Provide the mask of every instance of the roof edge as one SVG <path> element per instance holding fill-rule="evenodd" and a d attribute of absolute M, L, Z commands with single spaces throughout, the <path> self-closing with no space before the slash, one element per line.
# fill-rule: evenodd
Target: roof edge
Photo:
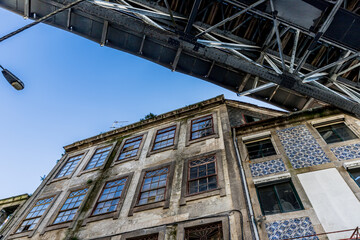
<path fill-rule="evenodd" d="M 226 101 L 223 94 L 210 99 L 209 99 L 193 104 L 168 112 L 158 115 L 154 118 L 136 122 L 132 124 L 122 127 L 88 138 L 81 140 L 65 146 L 63 148 L 67 151 L 80 146 L 91 142 L 96 140 L 103 139 L 122 133 L 141 127 L 149 125 L 171 117 L 186 113 L 194 110 L 212 105 L 218 103 L 222 103 Z"/>

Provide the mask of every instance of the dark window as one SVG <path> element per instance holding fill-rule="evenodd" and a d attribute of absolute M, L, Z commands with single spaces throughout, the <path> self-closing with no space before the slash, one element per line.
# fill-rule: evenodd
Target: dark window
<path fill-rule="evenodd" d="M 120 153 L 118 160 L 121 160 L 129 158 L 134 157 L 137 155 L 143 136 L 139 136 L 139 137 L 132 138 L 125 141 L 124 145 Z"/>
<path fill-rule="evenodd" d="M 344 124 L 346 123 L 337 123 L 339 124 L 327 125 L 329 126 L 318 127 L 317 130 L 323 138 L 328 144 L 332 143 L 345 141 L 353 139 L 355 139 L 358 137 Z"/>
<path fill-rule="evenodd" d="M 169 166 L 164 168 L 153 171 L 146 172 L 144 178 L 138 202 L 138 205 L 142 205 L 155 202 L 163 201 L 165 198 L 166 187 L 169 170 Z"/>
<path fill-rule="evenodd" d="M 76 214 L 78 209 L 82 202 L 88 190 L 86 187 L 85 189 L 74 191 L 70 193 L 67 199 L 61 208 L 56 218 L 52 224 L 56 224 L 64 222 L 72 221 Z"/>
<path fill-rule="evenodd" d="M 298 210 L 302 210 L 303 208 L 299 199 L 293 186 L 291 182 L 284 182 L 286 183 L 281 183 L 268 186 L 261 187 L 257 187 L 259 199 L 263 214 L 266 215 L 294 211 Z"/>
<path fill-rule="evenodd" d="M 153 234 L 142 236 L 130 238 L 125 238 L 128 240 L 157 240 L 158 238 L 158 233 L 154 234 Z"/>
<path fill-rule="evenodd" d="M 260 158 L 273 155 L 276 155 L 276 152 L 273 146 L 271 139 L 266 139 L 264 140 L 255 141 L 253 142 L 245 143 L 248 151 L 249 159 L 253 159 Z"/>
<path fill-rule="evenodd" d="M 188 194 L 194 194 L 203 192 L 215 189 L 217 189 L 217 176 L 216 163 L 216 159 L 215 155 L 202 158 L 197 160 L 189 161 L 188 186 Z"/>
<path fill-rule="evenodd" d="M 153 150 L 156 150 L 174 145 L 175 134 L 176 130 L 176 126 L 173 126 L 163 129 L 157 131 L 154 143 Z"/>
<path fill-rule="evenodd" d="M 215 223 L 204 225 L 188 228 L 185 229 L 185 240 L 222 240 L 223 238 L 223 234 L 221 221 L 217 223 Z"/>
<path fill-rule="evenodd" d="M 51 198 L 41 199 L 43 200 L 38 200 L 30 211 L 25 218 L 20 226 L 17 230 L 16 233 L 33 230 L 39 221 L 41 217 L 50 205 L 54 198 L 55 197 L 49 197 Z"/>
<path fill-rule="evenodd" d="M 208 136 L 214 134 L 213 121 L 212 115 L 208 115 L 210 116 L 207 116 L 193 120 L 192 119 L 191 126 L 191 140 L 192 140 Z"/>
<path fill-rule="evenodd" d="M 358 185 L 360 188 L 360 168 L 356 168 L 358 169 L 349 169 L 348 171 L 351 176 Z"/>
<path fill-rule="evenodd" d="M 255 117 L 247 115 L 244 115 L 245 122 L 248 123 L 259 121 L 262 119 Z"/>
<path fill-rule="evenodd" d="M 113 146 L 109 146 L 105 147 L 102 148 L 98 149 L 97 149 L 95 153 L 87 165 L 85 169 L 86 170 L 88 170 L 94 168 L 99 167 L 103 165 L 105 160 L 107 157 L 112 147 Z"/>
<path fill-rule="evenodd" d="M 127 180 L 127 178 L 122 178 L 124 179 L 120 179 L 112 181 L 106 183 L 104 188 L 96 205 L 94 210 L 93 215 L 96 215 L 115 211 L 119 203 L 124 188 Z"/>
<path fill-rule="evenodd" d="M 77 155 L 79 156 L 70 157 L 67 161 L 66 163 L 59 172 L 56 176 L 56 178 L 58 178 L 66 176 L 72 174 L 72 173 L 77 165 L 81 159 L 83 155 Z"/>

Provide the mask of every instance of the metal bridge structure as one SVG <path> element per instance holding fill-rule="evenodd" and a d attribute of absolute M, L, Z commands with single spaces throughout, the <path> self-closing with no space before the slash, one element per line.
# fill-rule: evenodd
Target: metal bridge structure
<path fill-rule="evenodd" d="M 108 47 L 124 51 L 151 61 L 170 69 L 202 79 L 230 90 L 241 96 L 246 95 L 275 105 L 291 111 L 296 111 L 323 105 L 330 104 L 360 117 L 360 0 L 355 0 L 85 0 L 49 18 L 45 23 L 74 33 Z M 25 17 L 35 20 L 75 2 L 75 0 L 0 0 L 0 7 L 7 9 Z"/>

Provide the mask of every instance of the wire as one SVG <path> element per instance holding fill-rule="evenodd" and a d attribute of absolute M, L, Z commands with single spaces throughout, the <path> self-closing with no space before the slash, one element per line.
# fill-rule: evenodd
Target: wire
<path fill-rule="evenodd" d="M 9 38 L 14 36 L 19 33 L 40 23 L 57 14 L 58 13 L 70 8 L 86 0 L 77 0 L 53 12 L 29 24 L 14 31 L 0 38 L 0 42 L 1 42 Z"/>

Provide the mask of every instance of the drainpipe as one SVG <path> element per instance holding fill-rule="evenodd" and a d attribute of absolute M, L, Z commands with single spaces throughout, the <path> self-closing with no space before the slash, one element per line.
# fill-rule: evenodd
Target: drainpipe
<path fill-rule="evenodd" d="M 243 185 L 242 183 L 245 193 L 246 201 L 249 211 L 250 219 L 251 219 L 252 229 L 256 240 L 260 240 L 256 222 L 253 211 L 248 188 L 246 181 L 245 174 L 241 160 L 240 153 L 238 147 L 236 136 L 236 131 L 234 127 L 233 130 L 233 143 L 235 148 L 237 161 L 238 161 L 240 169 L 240 173 L 242 181 Z"/>

